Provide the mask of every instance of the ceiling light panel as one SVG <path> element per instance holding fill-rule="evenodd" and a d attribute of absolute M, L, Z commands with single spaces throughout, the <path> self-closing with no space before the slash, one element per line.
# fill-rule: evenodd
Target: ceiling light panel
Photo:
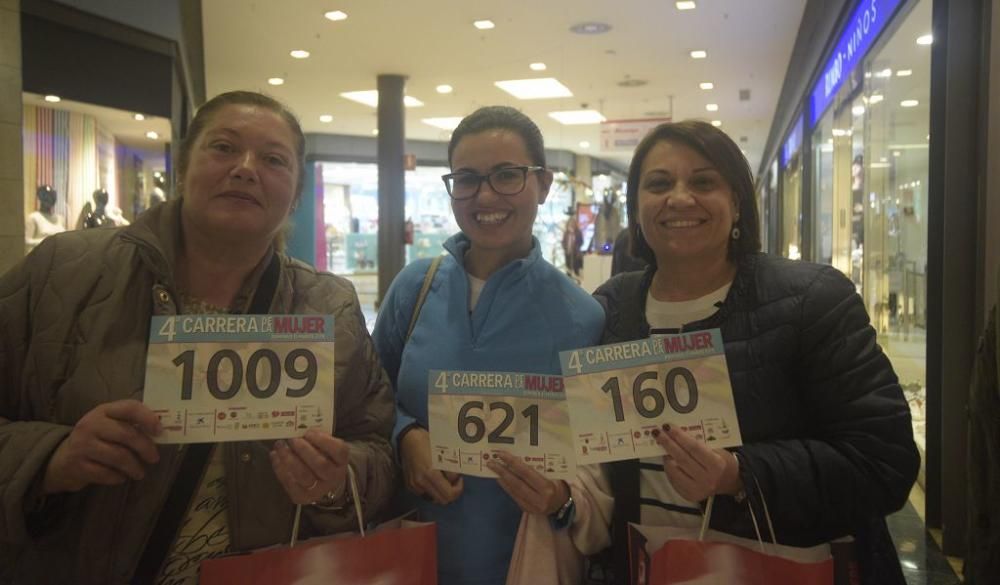
<path fill-rule="evenodd" d="M 482 30 L 487 30 L 495 28 L 495 24 L 493 21 L 486 19 L 488 20 L 477 20 L 472 23 L 477 29 Z"/>
<path fill-rule="evenodd" d="M 570 111 L 562 111 L 550 112 L 548 116 L 565 125 L 576 125 L 597 124 L 605 121 L 606 119 L 601 113 L 595 110 L 572 110 Z"/>
<path fill-rule="evenodd" d="M 372 107 L 377 107 L 378 103 L 378 90 L 366 90 L 362 91 L 344 92 L 339 95 L 346 99 Z M 404 96 L 404 107 L 419 107 L 424 105 L 423 102 L 410 96 Z"/>
<path fill-rule="evenodd" d="M 529 66 L 531 70 L 538 71 L 543 71 L 547 69 L 547 67 L 545 63 L 539 62 L 534 62 L 536 63 L 531 63 Z"/>
<path fill-rule="evenodd" d="M 711 82 L 703 82 L 699 84 L 699 86 L 702 90 L 710 90 L 714 89 L 714 84 Z"/>
<path fill-rule="evenodd" d="M 348 15 L 342 11 L 336 10 L 334 11 L 329 11 L 324 14 L 325 18 L 332 21 L 341 21 L 347 19 Z"/>
<path fill-rule="evenodd" d="M 689 54 L 691 58 L 696 59 L 702 59 L 707 58 L 707 52 L 704 50 L 692 50 Z"/>
<path fill-rule="evenodd" d="M 675 4 L 677 9 L 682 11 L 687 10 L 692 10 L 696 8 L 696 2 L 688 0 L 690 1 L 677 1 Z"/>
<path fill-rule="evenodd" d="M 496 86 L 518 99 L 526 100 L 567 97 L 572 97 L 572 92 L 555 78 L 542 78 L 538 79 L 507 80 L 494 82 Z"/>

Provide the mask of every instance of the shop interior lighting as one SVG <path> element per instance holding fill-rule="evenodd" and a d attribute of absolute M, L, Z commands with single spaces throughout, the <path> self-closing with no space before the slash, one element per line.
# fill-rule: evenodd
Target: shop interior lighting
<path fill-rule="evenodd" d="M 145 116 L 141 113 L 137 113 L 133 115 L 133 119 L 136 121 L 141 121 L 145 120 Z"/>
<path fill-rule="evenodd" d="M 543 71 L 547 69 L 547 67 L 545 63 L 539 62 L 534 62 L 536 63 L 531 63 L 529 66 L 531 70 L 536 71 Z"/>
<path fill-rule="evenodd" d="M 378 136 L 379 132 L 377 128 L 375 130 L 374 128 L 371 132 L 373 136 Z"/>
<path fill-rule="evenodd" d="M 310 56 L 310 52 L 305 50 L 298 49 L 290 51 L 290 56 L 296 59 L 305 59 Z"/>
<path fill-rule="evenodd" d="M 892 152 L 893 157 L 900 157 L 902 153 L 898 150 L 896 150 Z"/>
<path fill-rule="evenodd" d="M 152 140 L 157 140 L 159 137 L 158 133 L 154 131 L 149 131 L 144 135 L 148 138 Z"/>
<path fill-rule="evenodd" d="M 283 78 L 277 77 L 272 77 L 267 80 L 268 84 L 272 85 L 273 86 L 278 86 L 283 85 L 285 81 Z"/>
<path fill-rule="evenodd" d="M 707 58 L 707 52 L 704 50 L 692 50 L 689 54 L 691 58 L 696 59 L 702 59 Z"/>
<path fill-rule="evenodd" d="M 719 105 L 714 103 L 710 103 L 705 106 L 706 110 L 710 112 L 714 112 L 719 110 Z"/>
<path fill-rule="evenodd" d="M 712 119 L 711 124 L 716 127 L 721 127 L 722 125 L 722 121 L 720 120 L 713 120 Z"/>
<path fill-rule="evenodd" d="M 331 21 L 341 21 L 347 19 L 348 15 L 342 11 L 338 10 L 333 11 L 329 11 L 324 14 L 324 17 Z"/>
<path fill-rule="evenodd" d="M 710 90 L 714 89 L 714 84 L 711 82 L 703 82 L 699 84 L 700 89 L 705 90 Z"/>
<path fill-rule="evenodd" d="M 908 69 L 904 69 L 906 70 L 897 70 L 896 72 L 896 76 L 899 77 L 907 77 L 912 75 L 912 70 Z"/>
<path fill-rule="evenodd" d="M 900 106 L 906 108 L 910 108 L 915 107 L 919 105 L 919 101 L 914 99 L 908 99 L 900 102 Z"/>
<path fill-rule="evenodd" d="M 495 82 L 494 85 L 518 99 L 524 100 L 567 97 L 572 97 L 572 92 L 555 78 L 541 78 L 537 79 L 508 80 Z"/>
<path fill-rule="evenodd" d="M 921 36 L 916 39 L 916 43 L 919 45 L 925 46 L 933 44 L 933 34 L 927 34 Z"/>
<path fill-rule="evenodd" d="M 488 20 L 477 20 L 472 23 L 477 29 L 482 30 L 486 30 L 495 28 L 495 24 L 493 21 L 486 19 Z"/>
<path fill-rule="evenodd" d="M 696 8 L 696 2 L 688 0 L 690 1 L 678 1 L 675 3 L 677 10 L 692 10 Z"/>
<path fill-rule="evenodd" d="M 437 85 L 436 89 L 437 93 L 442 94 L 448 94 L 453 92 L 453 87 L 447 84 Z"/>
<path fill-rule="evenodd" d="M 590 148 L 591 144 L 587 141 L 581 141 L 579 144 L 580 147 L 584 149 L 586 149 Z"/>
<path fill-rule="evenodd" d="M 329 123 L 333 121 L 333 116 L 328 114 L 324 114 L 319 116 L 319 120 L 323 123 Z"/>
<path fill-rule="evenodd" d="M 452 131 L 456 128 L 463 118 L 461 117 L 439 117 L 435 118 L 426 118 L 422 119 L 422 122 L 428 125 L 447 131 Z"/>
<path fill-rule="evenodd" d="M 848 133 L 845 129 L 835 128 L 831 130 L 834 137 L 841 137 L 846 136 L 849 134 Z"/>
<path fill-rule="evenodd" d="M 860 116 L 864 114 L 866 110 L 864 106 L 862 105 L 857 105 L 853 107 L 852 108 L 852 114 L 855 116 Z"/>
<path fill-rule="evenodd" d="M 47 102 L 53 103 L 57 103 L 61 101 L 61 97 L 54 95 L 46 95 L 43 99 Z"/>
<path fill-rule="evenodd" d="M 880 94 L 873 94 L 868 98 L 868 102 L 870 105 L 874 105 L 879 103 L 883 101 L 884 97 Z"/>
<path fill-rule="evenodd" d="M 887 68 L 877 72 L 874 74 L 876 78 L 886 78 L 891 77 L 893 72 L 891 68 Z"/>
<path fill-rule="evenodd" d="M 363 91 L 344 92 L 339 94 L 343 98 L 372 107 L 377 107 L 378 103 L 378 90 L 367 90 Z M 424 105 L 423 102 L 410 96 L 404 96 L 404 107 L 419 107 Z"/>
<path fill-rule="evenodd" d="M 599 111 L 585 109 L 583 110 L 575 110 L 550 112 L 547 116 L 565 125 L 575 125 L 598 124 L 607 120 Z"/>

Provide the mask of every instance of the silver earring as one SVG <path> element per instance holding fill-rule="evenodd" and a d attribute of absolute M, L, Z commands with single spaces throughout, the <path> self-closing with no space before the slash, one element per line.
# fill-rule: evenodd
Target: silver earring
<path fill-rule="evenodd" d="M 741 237 L 741 232 L 738 226 L 734 226 L 732 229 L 731 233 L 731 237 L 733 240 L 737 240 Z"/>

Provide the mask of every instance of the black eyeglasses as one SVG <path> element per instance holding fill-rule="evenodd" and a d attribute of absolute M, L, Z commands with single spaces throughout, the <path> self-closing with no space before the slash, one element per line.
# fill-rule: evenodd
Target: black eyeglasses
<path fill-rule="evenodd" d="M 521 193 L 525 187 L 528 172 L 544 171 L 546 167 L 536 166 L 517 166 L 501 168 L 484 175 L 471 172 L 462 172 L 443 175 L 442 179 L 451 198 L 455 200 L 466 200 L 475 197 L 479 192 L 484 181 L 488 182 L 492 190 L 500 195 L 511 196 Z"/>

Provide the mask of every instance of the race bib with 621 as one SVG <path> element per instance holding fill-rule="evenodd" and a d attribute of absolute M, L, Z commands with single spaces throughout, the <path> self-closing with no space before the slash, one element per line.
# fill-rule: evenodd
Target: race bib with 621
<path fill-rule="evenodd" d="M 499 372 L 439 371 L 432 369 L 429 373 L 428 396 L 428 412 L 431 452 L 435 469 L 482 477 L 496 477 L 486 465 L 498 450 L 505 450 L 522 459 L 541 474 L 553 479 L 571 479 L 575 471 L 567 405 L 561 376 Z"/>
<path fill-rule="evenodd" d="M 665 423 L 679 428 L 714 448 L 734 447 L 742 444 L 720 329 L 713 329 L 561 352 L 560 356 L 572 422 L 576 462 L 580 465 L 663 455 L 663 450 L 655 441 L 655 430 Z"/>
<path fill-rule="evenodd" d="M 195 443 L 287 438 L 302 435 L 310 428 L 332 431 L 334 418 L 334 317 L 327 315 L 182 315 L 152 317 L 143 402 L 159 416 L 164 432 L 154 440 L 159 443 Z"/>

